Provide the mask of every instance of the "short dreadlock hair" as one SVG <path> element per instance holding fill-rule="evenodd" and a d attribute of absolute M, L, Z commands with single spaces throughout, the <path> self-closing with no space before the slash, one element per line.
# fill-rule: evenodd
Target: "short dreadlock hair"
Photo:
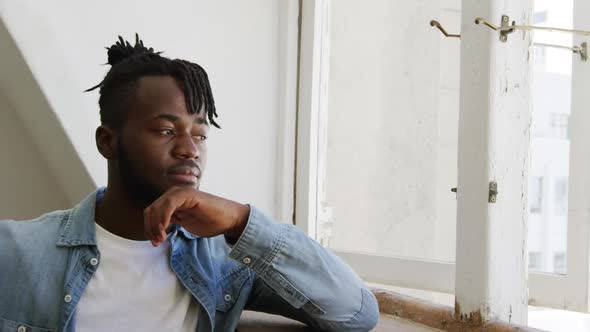
<path fill-rule="evenodd" d="M 126 115 L 126 108 L 128 100 L 135 95 L 139 79 L 148 76 L 171 76 L 179 82 L 184 94 L 187 109 L 190 114 L 198 113 L 203 109 L 206 113 L 209 123 L 215 127 L 220 128 L 215 119 L 217 115 L 209 81 L 207 74 L 203 68 L 195 63 L 179 59 L 170 59 L 161 55 L 162 52 L 154 52 L 154 48 L 146 48 L 137 33 L 134 47 L 120 36 L 118 41 L 114 45 L 107 47 L 108 63 L 112 67 L 99 84 L 85 91 L 86 92 L 100 88 L 99 93 L 100 118 L 102 124 L 118 130 L 123 125 Z"/>

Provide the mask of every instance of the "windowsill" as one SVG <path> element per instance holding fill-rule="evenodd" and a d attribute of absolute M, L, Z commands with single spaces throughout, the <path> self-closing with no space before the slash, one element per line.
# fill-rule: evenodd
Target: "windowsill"
<path fill-rule="evenodd" d="M 529 327 L 554 332 L 585 332 L 590 331 L 590 315 L 576 312 L 529 306 Z M 283 331 L 287 332 L 312 331 L 302 323 L 278 316 L 256 312 L 244 311 L 238 330 L 242 332 L 260 332 Z M 368 285 L 374 288 L 384 289 L 390 292 L 401 294 L 425 301 L 438 310 L 442 307 L 452 308 L 454 301 L 454 296 L 450 294 L 372 284 Z M 418 324 L 413 321 L 382 312 L 378 327 L 372 331 L 378 332 L 393 331 L 418 332 L 443 331 L 427 326 Z"/>
<path fill-rule="evenodd" d="M 313 331 L 302 323 L 279 316 L 249 311 L 245 311 L 242 316 L 238 329 L 239 332 L 294 332 Z M 382 314 L 381 313 L 378 326 L 371 331 L 376 332 L 397 331 L 412 332 L 426 332 L 441 331 L 414 323 L 414 322 L 396 317 L 392 315 Z"/>
<path fill-rule="evenodd" d="M 590 314 L 576 312 L 542 307 L 529 306 L 528 315 L 528 326 L 533 328 L 555 332 L 585 332 L 590 331 Z M 434 292 L 422 290 L 403 288 L 369 283 L 368 285 L 373 288 L 377 288 L 413 297 L 440 305 L 452 307 L 454 304 L 454 295 L 450 294 Z"/>

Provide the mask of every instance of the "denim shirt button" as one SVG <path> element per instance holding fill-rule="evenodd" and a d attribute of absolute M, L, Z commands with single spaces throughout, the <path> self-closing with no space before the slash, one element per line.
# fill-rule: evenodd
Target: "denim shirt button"
<path fill-rule="evenodd" d="M 244 258 L 243 258 L 242 262 L 247 265 L 251 263 L 251 259 L 250 257 L 246 257 Z"/>
<path fill-rule="evenodd" d="M 64 300 L 67 304 L 68 303 L 72 301 L 72 299 L 71 295 L 67 294 L 64 298 Z"/>
<path fill-rule="evenodd" d="M 227 302 L 231 301 L 232 298 L 230 294 L 226 294 L 224 297 L 224 300 Z"/>
<path fill-rule="evenodd" d="M 21 327 L 20 325 L 17 329 L 17 332 L 26 332 L 27 330 L 27 328 L 26 327 L 21 325 Z"/>
<path fill-rule="evenodd" d="M 93 258 L 90 260 L 90 264 L 93 266 L 96 266 L 98 264 L 98 260 L 97 258 Z"/>

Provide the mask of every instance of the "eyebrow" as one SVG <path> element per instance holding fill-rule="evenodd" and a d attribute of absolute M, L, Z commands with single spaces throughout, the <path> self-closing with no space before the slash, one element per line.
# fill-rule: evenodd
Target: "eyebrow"
<path fill-rule="evenodd" d="M 157 116 L 153 119 L 164 119 L 168 120 L 172 122 L 176 122 L 181 119 L 178 116 L 170 114 L 161 114 Z M 203 124 L 208 126 L 209 124 L 207 120 L 203 118 L 199 117 L 196 117 L 193 122 L 199 124 Z"/>

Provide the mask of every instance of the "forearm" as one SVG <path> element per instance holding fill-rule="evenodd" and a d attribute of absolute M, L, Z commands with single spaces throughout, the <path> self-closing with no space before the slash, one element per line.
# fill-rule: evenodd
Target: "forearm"
<path fill-rule="evenodd" d="M 366 288 L 358 276 L 339 258 L 308 237 L 298 229 L 290 225 L 275 223 L 252 206 L 250 215 L 244 231 L 230 253 L 231 257 L 250 267 L 275 294 L 287 302 L 294 308 L 303 310 L 319 328 L 327 330 L 358 330 L 369 329 L 375 324 L 378 314 L 375 298 Z"/>

